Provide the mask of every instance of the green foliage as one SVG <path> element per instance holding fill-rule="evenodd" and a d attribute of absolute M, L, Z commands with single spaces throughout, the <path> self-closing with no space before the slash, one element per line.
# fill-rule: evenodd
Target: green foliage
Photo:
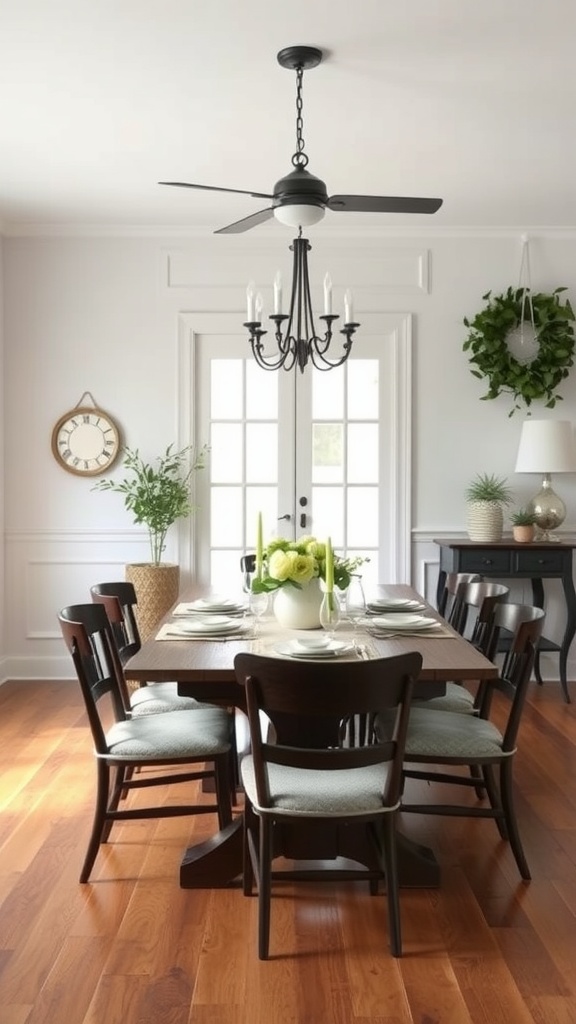
<path fill-rule="evenodd" d="M 519 526 L 527 526 L 534 525 L 536 521 L 536 517 L 533 512 L 525 508 L 520 508 L 510 515 L 511 524 Z"/>
<path fill-rule="evenodd" d="M 512 499 L 512 493 L 507 484 L 506 478 L 499 478 L 492 474 L 483 473 L 477 475 L 475 479 L 469 485 L 465 493 L 467 500 L 472 501 L 485 501 L 496 502 L 500 504 L 509 504 Z"/>
<path fill-rule="evenodd" d="M 251 588 L 254 593 L 269 593 L 286 586 L 302 589 L 302 584 L 315 577 L 326 580 L 326 546 L 314 537 L 306 535 L 295 541 L 291 541 L 284 538 L 274 538 L 265 548 L 263 554 L 263 575 L 261 579 L 253 578 Z M 334 585 L 344 591 L 350 584 L 351 575 L 368 559 L 359 556 L 344 558 L 334 553 L 333 562 Z"/>
<path fill-rule="evenodd" d="M 131 474 L 120 481 L 109 479 L 99 481 L 92 489 L 113 491 L 123 495 L 125 508 L 133 514 L 135 524 L 145 524 L 148 529 L 153 564 L 160 565 L 168 529 L 177 519 L 189 516 L 196 510 L 191 501 L 191 477 L 196 470 L 203 469 L 209 448 L 205 445 L 195 455 L 193 446 L 188 446 L 178 452 L 173 452 L 170 444 L 163 456 L 156 459 L 156 467 L 144 462 L 137 449 L 124 448 L 124 467 Z"/>
<path fill-rule="evenodd" d="M 523 302 L 524 288 L 513 289 L 509 287 L 504 294 L 493 296 L 488 292 L 482 297 L 488 304 L 471 320 L 464 318 L 464 324 L 470 331 L 462 349 L 470 354 L 473 375 L 480 379 L 484 377 L 488 379 L 489 389 L 481 400 L 496 399 L 502 392 L 513 394 L 514 406 L 509 415 L 521 408 L 521 401 L 529 408 L 534 400 L 544 400 L 546 408 L 553 408 L 561 398 L 557 391 L 558 386 L 568 375 L 574 361 L 575 340 L 573 326 L 575 316 L 569 301 L 561 302 L 558 295 L 566 288 L 558 288 L 551 294 L 525 292 L 532 303 L 538 353 L 530 363 L 522 364 L 511 354 L 506 344 L 509 333 L 519 327 L 529 309 L 529 301 Z"/>

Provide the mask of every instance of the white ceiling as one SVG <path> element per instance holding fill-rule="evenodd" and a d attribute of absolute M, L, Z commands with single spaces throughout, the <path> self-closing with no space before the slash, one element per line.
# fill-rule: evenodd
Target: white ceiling
<path fill-rule="evenodd" d="M 269 205 L 249 196 L 162 188 L 158 180 L 179 180 L 268 193 L 290 169 L 295 145 L 295 74 L 277 65 L 278 50 L 293 44 L 317 45 L 327 53 L 322 65 L 304 76 L 304 134 L 310 171 L 325 180 L 329 193 L 442 196 L 445 205 L 432 217 L 327 212 L 324 224 L 343 229 L 425 227 L 441 228 L 568 228 L 576 226 L 576 2 L 570 0 L 238 0 L 0 0 L 0 225 L 7 234 L 51 226 L 148 228 L 209 232 Z M 273 221 L 252 230 L 263 237 L 273 229 Z"/>

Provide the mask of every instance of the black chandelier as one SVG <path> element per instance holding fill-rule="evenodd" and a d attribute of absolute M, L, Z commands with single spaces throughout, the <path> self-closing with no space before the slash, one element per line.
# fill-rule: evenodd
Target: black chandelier
<path fill-rule="evenodd" d="M 282 314 L 282 295 L 280 275 L 276 275 L 274 286 L 274 312 L 269 318 L 275 326 L 274 336 L 278 350 L 269 356 L 265 353 L 262 339 L 268 332 L 262 328 L 262 299 L 251 282 L 247 290 L 248 311 L 245 326 L 248 330 L 253 355 L 260 368 L 273 371 L 281 369 L 288 371 L 297 366 L 302 373 L 309 361 L 319 370 L 329 370 L 343 364 L 350 354 L 355 330 L 361 325 L 353 320 L 352 297 L 348 290 L 345 295 L 345 323 L 340 332 L 344 336 L 341 355 L 336 358 L 327 354 L 333 337 L 332 325 L 340 317 L 332 312 L 332 287 L 328 273 L 324 280 L 324 314 L 318 318 L 327 324 L 323 337 L 318 335 L 315 328 L 310 287 L 307 255 L 311 248 L 309 241 L 302 237 L 302 228 L 290 247 L 293 252 L 293 274 L 289 313 Z"/>

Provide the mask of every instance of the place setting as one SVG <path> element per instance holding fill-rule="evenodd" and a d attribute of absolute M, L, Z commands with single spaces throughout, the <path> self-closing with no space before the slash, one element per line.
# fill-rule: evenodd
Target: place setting
<path fill-rule="evenodd" d="M 220 613 L 218 614 L 197 614 L 193 617 L 185 618 L 163 624 L 156 637 L 157 640 L 220 640 L 243 638 L 255 636 L 253 624 L 244 618 L 234 617 Z"/>
<path fill-rule="evenodd" d="M 441 637 L 446 638 L 454 635 L 444 627 L 442 623 L 435 618 L 414 613 L 393 612 L 385 615 L 376 615 L 369 620 L 366 627 L 369 635 L 379 638 L 388 638 L 396 636 Z"/>
<path fill-rule="evenodd" d="M 318 637 L 299 637 L 277 643 L 272 648 L 272 652 L 280 657 L 302 660 L 324 661 L 336 658 L 354 656 L 356 652 L 353 642 L 349 640 L 339 640 L 330 636 L 320 636 Z"/>

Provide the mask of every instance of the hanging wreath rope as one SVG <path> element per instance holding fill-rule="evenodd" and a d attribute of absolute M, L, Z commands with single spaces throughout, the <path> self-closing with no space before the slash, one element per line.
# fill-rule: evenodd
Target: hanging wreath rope
<path fill-rule="evenodd" d="M 557 391 L 558 386 L 567 377 L 574 362 L 575 337 L 572 324 L 575 316 L 569 301 L 561 302 L 559 296 L 566 288 L 558 288 L 551 294 L 531 293 L 530 288 L 508 288 L 505 293 L 494 296 L 489 291 L 483 297 L 487 304 L 472 320 L 465 318 L 463 322 L 470 332 L 462 350 L 469 353 L 473 376 L 488 379 L 489 389 L 481 400 L 495 399 L 502 393 L 511 393 L 515 402 L 510 416 L 524 404 L 529 408 L 533 401 L 544 400 L 546 408 L 553 408 L 561 398 Z M 510 334 L 525 324 L 528 303 L 530 322 L 533 326 L 536 355 L 527 362 L 519 361 L 509 347 Z"/>

